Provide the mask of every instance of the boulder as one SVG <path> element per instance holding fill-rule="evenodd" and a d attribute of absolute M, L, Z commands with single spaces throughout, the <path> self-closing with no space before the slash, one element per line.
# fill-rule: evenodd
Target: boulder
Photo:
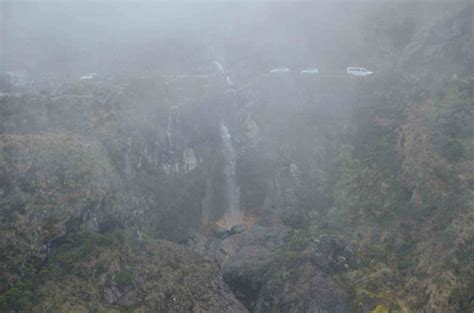
<path fill-rule="evenodd" d="M 241 233 L 245 231 L 245 226 L 241 224 L 237 224 L 239 225 L 234 225 L 231 229 L 232 234 L 237 234 Z"/>
<path fill-rule="evenodd" d="M 278 236 L 283 229 L 277 225 L 270 227 L 264 227 L 255 224 L 251 229 L 243 233 L 237 234 L 220 241 L 217 256 L 221 256 L 218 262 L 222 268 L 223 279 L 235 296 L 249 311 L 262 313 L 279 312 L 304 312 L 341 313 L 350 311 L 350 298 L 346 292 L 330 275 L 335 272 L 346 271 L 354 266 L 355 260 L 353 249 L 348 242 L 338 237 L 330 235 L 322 235 L 301 253 L 288 252 L 282 244 L 285 237 Z M 295 256 L 290 262 L 287 257 L 282 259 L 281 254 Z M 271 253 L 278 248 L 282 248 L 281 253 Z M 267 234 L 272 234 L 273 240 L 268 239 Z M 281 238 L 277 242 L 274 238 Z"/>
<path fill-rule="evenodd" d="M 233 234 L 232 231 L 221 229 L 216 229 L 214 232 L 215 237 L 222 240 L 211 240 L 207 253 L 208 259 L 217 262 L 222 268 L 226 261 L 240 251 L 243 247 L 258 246 L 263 247 L 269 251 L 271 251 L 279 247 L 284 244 L 284 241 L 288 234 L 289 228 L 286 226 L 279 224 L 268 226 L 263 226 L 259 224 L 254 224 L 251 228 L 243 232 Z"/>
<path fill-rule="evenodd" d="M 219 229 L 214 230 L 214 234 L 217 238 L 222 240 L 225 239 L 233 234 L 231 230 L 223 229 L 219 228 Z"/>
<path fill-rule="evenodd" d="M 265 276 L 267 262 L 267 258 L 270 253 L 270 251 L 260 246 L 254 245 L 256 246 L 243 247 L 237 254 L 230 258 L 223 268 L 223 278 L 229 287 L 233 292 L 236 298 L 241 302 L 250 310 L 254 307 L 256 301 Z"/>
<path fill-rule="evenodd" d="M 328 275 L 320 271 L 308 262 L 300 265 L 296 275 L 291 280 L 287 279 L 283 280 L 277 276 L 269 280 L 263 285 L 255 306 L 252 312 L 261 313 L 286 312 L 287 313 L 344 313 L 350 312 L 350 299 L 347 293 Z"/>

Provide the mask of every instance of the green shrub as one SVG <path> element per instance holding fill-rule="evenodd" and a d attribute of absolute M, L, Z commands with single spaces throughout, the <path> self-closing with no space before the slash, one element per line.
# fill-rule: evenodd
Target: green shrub
<path fill-rule="evenodd" d="M 16 311 L 20 312 L 24 310 L 31 304 L 34 302 L 34 294 L 32 288 L 32 284 L 29 282 L 21 282 L 11 288 L 4 294 L 0 298 L 0 312 L 9 310 Z"/>
<path fill-rule="evenodd" d="M 134 277 L 134 269 L 128 266 L 123 267 L 120 272 L 115 275 L 115 280 L 118 284 L 125 285 L 130 285 L 133 283 Z"/>

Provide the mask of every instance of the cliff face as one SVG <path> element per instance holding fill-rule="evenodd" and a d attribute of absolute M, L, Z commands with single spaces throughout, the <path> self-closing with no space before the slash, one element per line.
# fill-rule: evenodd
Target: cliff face
<path fill-rule="evenodd" d="M 356 122 L 357 136 L 363 135 L 367 140 L 344 146 L 341 152 L 341 174 L 338 178 L 334 195 L 336 207 L 326 216 L 331 228 L 352 238 L 358 243 L 360 267 L 348 275 L 348 282 L 352 282 L 361 308 L 378 303 L 388 308 L 411 311 L 450 312 L 469 311 L 471 307 L 472 265 L 472 233 L 468 225 L 472 224 L 472 198 L 471 171 L 472 119 L 471 115 L 472 97 L 468 81 L 458 81 L 446 88 L 446 95 L 426 98 L 422 101 L 409 103 L 396 114 L 391 106 L 375 106 L 362 109 L 363 114 L 369 116 L 369 122 Z"/>
<path fill-rule="evenodd" d="M 472 232 L 467 225 L 472 224 L 472 187 L 471 182 L 472 153 L 472 75 L 470 56 L 452 59 L 453 53 L 468 53 L 464 47 L 472 44 L 471 28 L 472 6 L 453 17 L 444 19 L 417 34 L 398 63 L 409 62 L 404 58 L 417 47 L 417 55 L 424 55 L 425 66 L 422 71 L 416 58 L 410 59 L 416 79 L 406 74 L 396 79 L 397 83 L 384 88 L 385 96 L 370 99 L 357 109 L 353 126 L 356 131 L 341 151 L 341 171 L 334 192 L 335 207 L 327 217 L 333 228 L 346 233 L 358 242 L 360 267 L 349 275 L 358 299 L 355 303 L 362 309 L 379 304 L 380 308 L 419 312 L 467 312 L 472 309 Z M 431 38 L 442 33 L 450 39 L 420 41 L 415 38 Z M 452 71 L 466 74 L 461 78 L 452 77 Z M 431 62 L 443 63 L 441 73 Z M 408 71 L 402 65 L 396 71 Z M 384 83 L 393 81 L 389 77 Z"/>
<path fill-rule="evenodd" d="M 97 231 L 103 223 L 118 213 L 114 211 L 113 203 L 116 175 L 105 157 L 105 151 L 96 143 L 82 137 L 63 134 L 41 134 L 10 135 L 4 134 L 1 138 L 1 171 L 2 238 L 1 243 L 2 259 L 2 290 L 29 275 L 33 274 L 46 258 L 51 247 L 67 235 L 82 230 Z"/>
<path fill-rule="evenodd" d="M 248 228 L 258 220 L 260 224 L 301 227 L 314 200 L 325 205 L 330 201 L 326 193 L 332 181 L 322 174 L 335 166 L 331 159 L 337 151 L 338 121 L 346 120 L 351 96 L 335 97 L 336 89 L 329 87 L 328 82 L 299 81 L 292 77 L 263 77 L 241 92 L 224 88 L 220 79 L 195 79 L 191 77 L 177 80 L 143 79 L 120 82 L 77 83 L 41 91 L 2 95 L 2 137 L 1 169 L 3 185 L 2 238 L 2 307 L 8 309 L 34 311 L 116 309 L 185 311 L 193 307 L 204 311 L 217 310 L 236 300 L 218 282 L 218 274 L 208 262 L 195 266 L 196 275 L 217 285 L 208 291 L 213 304 L 193 303 L 192 288 L 179 295 L 180 284 L 197 256 L 190 254 L 168 272 L 184 270 L 183 278 L 165 282 L 166 296 L 147 296 L 152 287 L 140 277 L 162 277 L 160 273 L 147 272 L 146 264 L 160 265 L 145 251 L 159 238 L 182 242 L 196 232 L 207 235 L 224 216 L 228 204 L 221 124 L 227 125 L 236 159 L 236 185 L 239 189 L 241 208 Z M 115 276 L 133 266 L 134 281 L 122 282 Z M 165 254 L 177 258 L 182 248 L 170 243 Z M 256 232 L 273 240 L 267 226 L 260 226 Z M 120 242 L 109 242 L 115 235 L 136 238 Z M 358 82 L 342 82 L 351 94 Z M 322 105 L 325 99 L 335 105 L 327 111 Z M 72 296 L 84 289 L 90 289 L 89 295 Z M 145 255 L 141 258 L 134 259 L 133 254 Z M 288 105 L 294 98 L 296 104 Z M 315 113 L 304 117 L 308 111 Z"/>
<path fill-rule="evenodd" d="M 465 277 L 472 277 L 473 270 L 471 257 L 473 253 L 471 242 L 473 238 L 470 226 L 473 222 L 472 210 L 473 206 L 472 174 L 473 160 L 472 150 L 473 136 L 473 103 L 472 92 L 463 89 L 466 83 L 471 84 L 473 82 L 458 82 L 459 85 L 449 90 L 447 96 L 427 100 L 410 108 L 408 114 L 408 119 L 401 136 L 402 178 L 412 193 L 410 201 L 416 216 L 422 219 L 414 231 L 415 238 L 419 238 L 415 251 L 424 251 L 417 261 L 417 268 L 426 272 L 428 279 L 420 279 L 421 289 L 428 290 L 431 294 L 427 306 L 429 310 L 435 311 L 456 312 L 461 302 L 468 310 L 471 294 L 459 291 L 473 283 Z M 453 306 L 448 304 L 454 302 Z"/>

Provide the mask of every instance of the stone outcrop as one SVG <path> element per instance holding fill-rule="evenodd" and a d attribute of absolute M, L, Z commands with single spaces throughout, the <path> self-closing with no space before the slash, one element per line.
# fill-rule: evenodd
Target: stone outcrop
<path fill-rule="evenodd" d="M 222 269 L 222 278 L 238 300 L 244 304 L 249 311 L 254 312 L 348 312 L 350 305 L 350 296 L 335 281 L 331 274 L 338 272 L 350 270 L 355 263 L 354 249 L 349 243 L 334 236 L 325 235 L 320 237 L 308 246 L 306 250 L 295 253 L 293 257 L 288 256 L 288 260 L 282 259 L 279 255 L 288 249 L 286 246 L 289 228 L 281 224 L 270 226 L 263 226 L 257 223 L 245 232 L 230 235 L 222 239 L 211 241 L 209 246 L 208 257 L 219 265 Z"/>

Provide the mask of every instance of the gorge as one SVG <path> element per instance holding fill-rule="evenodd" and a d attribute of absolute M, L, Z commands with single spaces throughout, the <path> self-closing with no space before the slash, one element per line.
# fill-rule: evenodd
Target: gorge
<path fill-rule="evenodd" d="M 0 87 L 0 313 L 16 312 L 167 312 L 342 313 L 471 312 L 474 308 L 474 71 L 473 4 L 468 1 L 441 2 L 411 1 L 300 2 L 210 3 L 73 4 L 39 3 L 8 4 L 8 15 L 2 68 L 28 67 L 31 80 L 27 83 L 2 74 Z M 369 77 L 349 77 L 344 68 L 358 64 L 374 71 Z M 301 75 L 300 69 L 319 66 L 319 75 Z M 97 78 L 85 80 L 78 73 L 98 71 Z M 288 65 L 289 72 L 270 73 L 272 69 Z"/>

